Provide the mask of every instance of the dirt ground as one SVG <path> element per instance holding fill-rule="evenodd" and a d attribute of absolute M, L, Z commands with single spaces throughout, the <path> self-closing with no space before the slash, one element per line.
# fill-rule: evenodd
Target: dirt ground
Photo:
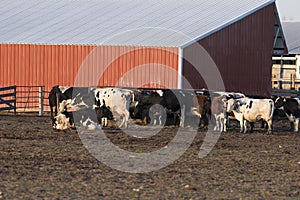
<path fill-rule="evenodd" d="M 0 116 L 0 199 L 300 199 L 300 133 L 289 132 L 289 123 L 285 121 L 275 121 L 273 135 L 266 135 L 264 129 L 256 128 L 254 133 L 240 134 L 238 129 L 232 128 L 226 133 L 222 133 L 217 143 L 209 154 L 205 158 L 199 159 L 198 154 L 206 132 L 199 130 L 190 147 L 178 160 L 163 169 L 146 173 L 127 173 L 110 168 L 93 157 L 84 146 L 76 131 L 53 131 L 48 117 L 20 116 Z M 162 130 L 159 134 L 147 139 L 140 139 L 129 136 L 119 130 L 111 129 L 105 131 L 108 138 L 116 145 L 123 149 L 135 152 L 148 152 L 163 148 L 176 135 L 176 128 L 169 127 Z M 137 127 L 135 131 L 139 132 L 143 131 L 143 127 Z"/>

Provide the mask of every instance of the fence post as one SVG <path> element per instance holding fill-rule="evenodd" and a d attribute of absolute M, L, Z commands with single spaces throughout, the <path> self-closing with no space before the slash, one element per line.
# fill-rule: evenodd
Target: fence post
<path fill-rule="evenodd" d="M 44 86 L 39 86 L 39 116 L 43 116 L 44 114 L 44 93 L 43 95 L 44 91 Z"/>
<path fill-rule="evenodd" d="M 16 116 L 17 102 L 16 104 L 17 98 L 17 94 L 16 94 L 17 92 L 16 88 L 17 88 L 15 84 L 14 86 L 13 92 L 14 94 L 14 116 Z"/>

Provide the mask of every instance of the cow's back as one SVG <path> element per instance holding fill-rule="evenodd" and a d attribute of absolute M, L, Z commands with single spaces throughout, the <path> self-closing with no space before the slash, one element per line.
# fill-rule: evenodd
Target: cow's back
<path fill-rule="evenodd" d="M 240 106 L 240 110 L 243 114 L 245 118 L 246 119 L 250 121 L 256 121 L 260 119 L 261 118 L 267 120 L 271 119 L 273 117 L 274 107 L 274 103 L 272 99 L 255 99 L 247 98 L 243 98 L 239 100 L 244 103 Z"/>

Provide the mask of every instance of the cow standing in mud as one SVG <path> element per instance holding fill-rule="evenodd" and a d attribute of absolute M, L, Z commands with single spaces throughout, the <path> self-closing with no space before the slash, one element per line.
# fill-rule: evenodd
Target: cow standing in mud
<path fill-rule="evenodd" d="M 229 99 L 228 102 L 227 108 L 227 112 L 233 112 L 235 117 L 240 123 L 241 128 L 240 132 L 246 133 L 247 129 L 247 122 L 254 122 L 258 121 L 262 119 L 263 120 L 268 124 L 268 128 L 267 133 L 271 135 L 272 129 L 272 121 L 274 109 L 274 103 L 272 99 L 259 99 L 245 98 L 242 98 L 238 99 Z"/>

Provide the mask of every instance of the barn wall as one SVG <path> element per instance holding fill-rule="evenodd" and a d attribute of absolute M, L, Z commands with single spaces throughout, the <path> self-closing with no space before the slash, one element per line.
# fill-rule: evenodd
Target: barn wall
<path fill-rule="evenodd" d="M 23 86 L 45 86 L 46 91 L 49 91 L 53 85 L 78 86 L 116 86 L 137 87 L 146 86 L 159 88 L 165 87 L 177 88 L 177 73 L 169 73 L 168 69 L 172 69 L 177 72 L 178 62 L 178 48 L 152 47 L 133 47 L 111 46 L 58 45 L 42 45 L 20 44 L 0 44 L 0 87 L 12 85 Z M 132 70 L 137 66 L 139 70 Z"/>
<path fill-rule="evenodd" d="M 203 39 L 197 43 L 191 45 L 184 49 L 184 57 L 188 59 L 183 61 L 183 76 L 188 79 L 194 88 L 205 88 L 207 87 L 201 76 L 190 63 L 189 60 L 195 60 L 200 66 L 202 63 L 201 56 L 197 55 L 196 49 L 198 44 L 202 45 L 207 51 L 217 66 L 220 72 L 224 82 L 226 91 L 231 91 L 242 92 L 249 95 L 271 96 L 271 80 L 272 60 L 274 36 L 274 14 L 275 4 L 272 4 L 264 8 L 229 26 Z M 215 90 L 220 88 L 211 88 Z M 184 82 L 183 87 L 187 84 Z"/>

